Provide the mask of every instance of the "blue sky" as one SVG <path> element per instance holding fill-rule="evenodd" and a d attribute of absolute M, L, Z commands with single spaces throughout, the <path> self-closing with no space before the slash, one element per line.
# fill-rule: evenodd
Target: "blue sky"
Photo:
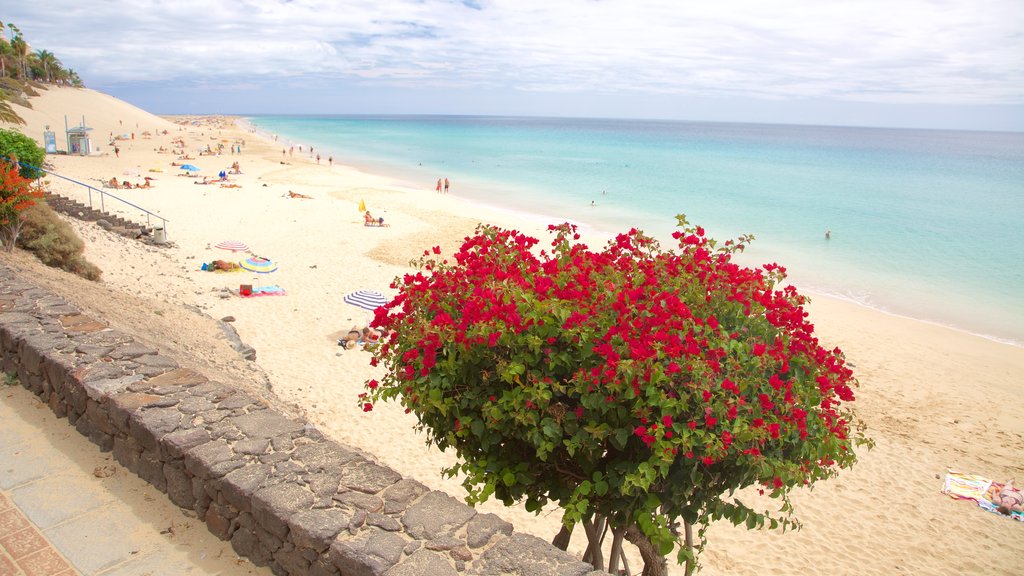
<path fill-rule="evenodd" d="M 385 0 L 375 1 L 173 0 L 48 0 L 5 7 L 1 18 L 18 26 L 34 48 L 49 49 L 93 87 L 156 113 L 216 113 L 459 114 L 577 116 L 1006 130 L 1024 131 L 1024 3 L 1020 0 L 672 0 Z"/>

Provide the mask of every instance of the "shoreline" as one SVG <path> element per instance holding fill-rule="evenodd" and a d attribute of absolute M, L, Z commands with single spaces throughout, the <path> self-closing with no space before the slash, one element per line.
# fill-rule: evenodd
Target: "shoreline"
<path fill-rule="evenodd" d="M 342 351 L 332 336 L 366 319 L 362 312 L 341 302 L 345 293 L 361 289 L 387 291 L 391 279 L 408 270 L 408 262 L 435 244 L 450 254 L 478 222 L 494 223 L 542 238 L 546 226 L 451 195 L 395 186 L 395 179 L 349 166 L 320 166 L 304 157 L 281 160 L 280 150 L 241 128 L 215 125 L 227 116 L 205 117 L 205 125 L 178 125 L 94 91 L 52 88 L 33 100 L 33 109 L 17 109 L 29 123 L 22 131 L 39 139 L 42 124 L 58 125 L 52 118 L 86 116 L 99 139 L 127 124 L 137 132 L 116 157 L 103 141 L 94 157 L 49 155 L 56 172 L 87 182 L 160 169 L 153 189 L 116 191 L 120 195 L 169 219 L 169 246 L 153 247 L 107 233 L 94 225 L 70 221 L 86 243 L 86 257 L 104 270 L 102 283 L 68 282 L 51 269 L 34 272 L 73 300 L 83 299 L 111 308 L 114 295 L 125 295 L 107 315 L 119 322 L 121 313 L 136 321 L 132 328 L 156 343 L 169 341 L 209 362 L 212 346 L 185 321 L 156 332 L 154 313 L 163 321 L 180 309 L 195 309 L 212 319 L 232 316 L 241 340 L 257 349 L 257 362 L 232 364 L 229 374 L 264 375 L 281 401 L 298 408 L 327 435 L 368 452 L 397 471 L 461 499 L 459 479 L 442 479 L 437 471 L 455 458 L 424 446 L 414 419 L 393 402 L 363 414 L 355 400 L 365 381 L 376 374 L 362 350 Z M 1000 480 L 1024 477 L 1024 418 L 1018 383 L 1024 370 L 1024 349 L 886 313 L 825 296 L 814 298 L 808 309 L 822 343 L 843 349 L 860 382 L 854 406 L 878 444 L 851 470 L 792 496 L 804 530 L 792 533 L 749 531 L 720 521 L 711 525 L 702 574 L 835 574 L 894 573 L 912 566 L 915 573 L 1015 573 L 1024 538 L 1016 524 L 940 494 L 941 476 L 948 466 Z M 191 152 L 219 140 L 245 140 L 242 155 L 196 156 L 193 162 L 209 175 L 238 160 L 244 172 L 231 181 L 241 187 L 198 186 L 169 165 L 177 156 L 155 151 L 180 136 Z M 270 257 L 281 266 L 272 275 L 200 272 L 202 262 L 234 256 L 211 246 L 227 239 L 246 241 L 255 253 Z M 538 516 L 490 502 L 477 508 L 510 520 L 518 530 L 549 541 L 557 531 L 560 515 L 548 511 Z M 239 284 L 277 284 L 288 293 L 280 297 L 244 299 L 236 295 Z M 390 227 L 365 228 L 356 206 L 362 198 Z M 143 140 L 140 131 L 169 132 Z M 579 536 L 569 550 L 581 555 Z M 310 196 L 304 200 L 286 196 L 289 191 Z M 989 545 L 994 533 L 1001 538 L 999 547 Z M 669 574 L 683 573 L 673 564 Z"/>
<path fill-rule="evenodd" d="M 795 266 L 800 263 L 803 273 L 792 267 L 789 281 L 804 294 L 850 302 L 866 309 L 887 315 L 907 318 L 984 338 L 997 343 L 1024 349 L 1024 333 L 1007 332 L 1007 323 L 1000 324 L 986 314 L 983 322 L 967 312 L 942 318 L 943 311 L 960 309 L 969 298 L 963 293 L 954 294 L 955 302 L 942 302 L 943 295 L 929 292 L 927 282 L 908 278 L 904 280 L 922 291 L 915 300 L 899 296 L 899 281 L 881 275 L 863 285 L 856 285 L 857 279 L 851 271 L 843 270 L 838 278 L 831 273 L 814 272 L 813 259 L 820 257 L 814 249 L 802 249 L 798 253 L 788 254 L 786 246 L 759 239 L 752 244 L 752 252 L 761 256 L 736 255 L 736 261 L 748 267 L 757 267 L 773 260 Z M 472 179 L 460 180 L 460 185 L 452 194 L 489 211 L 508 214 L 513 218 L 548 223 L 568 221 L 579 226 L 585 237 L 601 238 L 601 242 L 592 242 L 591 248 L 600 248 L 604 241 L 627 229 L 615 225 L 608 217 L 588 216 L 562 199 L 552 200 L 536 210 L 531 208 L 532 202 L 514 201 L 521 196 L 517 191 L 526 190 L 520 184 L 492 183 L 487 178 L 477 181 Z M 385 175 L 390 167 L 400 171 L 395 159 L 381 157 L 367 164 L 366 158 L 356 159 L 344 150 L 329 149 L 334 156 L 364 172 Z M 673 242 L 666 232 L 674 229 L 674 225 L 660 224 L 654 227 L 643 227 L 644 231 L 658 239 L 664 246 L 672 246 Z M 251 127 L 271 142 L 274 134 L 268 129 L 258 125 L 259 116 L 237 116 L 244 126 Z M 411 179 L 415 172 L 429 170 L 420 166 L 404 169 L 398 181 L 415 190 L 427 191 L 425 186 L 417 186 Z M 552 216 L 562 209 L 574 213 L 571 218 Z M 491 198 L 484 198 L 480 190 L 496 191 Z M 468 184 L 472 188 L 469 194 L 462 194 Z M 299 141 L 280 136 L 297 145 Z M 312 142 L 316 146 L 324 146 L 323 142 Z M 305 148 L 310 142 L 301 142 Z M 977 321 L 972 326 L 970 319 Z M 534 191 L 533 196 L 542 195 Z"/>

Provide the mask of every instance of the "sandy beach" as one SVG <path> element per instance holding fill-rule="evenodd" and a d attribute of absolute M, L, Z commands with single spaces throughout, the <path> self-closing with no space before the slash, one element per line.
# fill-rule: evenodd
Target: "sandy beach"
<path fill-rule="evenodd" d="M 91 283 L 45 267 L 24 253 L 4 254 L 4 263 L 156 347 L 223 380 L 259 389 L 269 387 L 279 400 L 337 440 L 365 450 L 403 474 L 461 498 L 460 481 L 443 479 L 438 472 L 454 457 L 426 447 L 413 418 L 396 405 L 382 405 L 365 414 L 355 402 L 366 380 L 376 375 L 366 352 L 341 349 L 336 340 L 352 327 L 366 324 L 366 313 L 343 302 L 343 295 L 361 288 L 389 293 L 391 279 L 409 270 L 408 262 L 436 244 L 449 254 L 479 222 L 495 223 L 541 237 L 548 222 L 489 209 L 451 194 L 435 194 L 432 182 L 407 182 L 347 165 L 337 154 L 332 165 L 301 152 L 281 155 L 286 144 L 261 137 L 227 117 L 158 117 L 109 96 L 86 89 L 50 88 L 31 100 L 32 109 L 12 106 L 28 125 L 16 128 L 41 142 L 45 124 L 57 132 L 58 148 L 65 149 L 63 127 L 84 121 L 92 130 L 92 156 L 51 155 L 46 159 L 53 172 L 104 190 L 162 217 L 169 244 L 157 247 L 112 234 L 92 224 L 68 220 L 86 242 L 86 257 L 104 271 L 101 283 Z M 792 497 L 803 530 L 789 533 L 749 531 L 722 522 L 710 527 L 702 574 L 1019 574 L 1024 545 L 1024 524 L 941 494 L 946 469 L 975 473 L 1002 482 L 1014 477 L 1024 482 L 1024 398 L 1021 393 L 1024 349 L 818 296 L 809 308 L 821 342 L 842 348 L 861 382 L 855 407 L 877 445 L 853 469 Z M 270 274 L 202 271 L 203 262 L 249 256 L 214 248 L 223 240 L 245 241 L 253 254 L 269 258 L 280 267 Z M 512 521 L 516 529 L 550 540 L 558 529 L 560 516 L 554 511 L 537 516 L 491 502 L 479 507 Z M 254 363 L 240 358 L 216 326 L 216 320 L 231 316 L 242 341 L 257 350 Z M 47 186 L 59 193 L 88 203 L 88 189 L 50 176 Z M 241 284 L 281 287 L 285 295 L 242 299 L 236 294 Z M 148 217 L 137 209 L 105 198 L 107 210 L 144 224 Z M 138 184 L 153 177 L 151 188 L 107 190 L 100 184 L 113 178 Z M 242 171 L 225 183 L 197 184 L 236 163 Z M 367 228 L 358 209 L 360 201 L 389 226 Z M 175 165 L 188 162 L 200 169 L 195 179 Z M 577 535 L 571 549 L 581 555 L 583 538 Z M 226 147 L 221 155 L 199 155 L 220 145 Z M 117 155 L 107 141 L 121 134 Z M 642 566 L 636 555 L 630 565 L 637 574 Z M 182 149 L 192 158 L 180 159 L 173 149 Z"/>

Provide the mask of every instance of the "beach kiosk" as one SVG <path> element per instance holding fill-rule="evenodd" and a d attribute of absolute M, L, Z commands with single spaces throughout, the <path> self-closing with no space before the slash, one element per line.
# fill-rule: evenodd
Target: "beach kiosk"
<path fill-rule="evenodd" d="M 88 155 L 92 152 L 89 134 L 92 128 L 86 127 L 83 120 L 82 125 L 77 127 L 66 128 L 68 151 L 69 154 L 78 154 L 83 156 Z"/>

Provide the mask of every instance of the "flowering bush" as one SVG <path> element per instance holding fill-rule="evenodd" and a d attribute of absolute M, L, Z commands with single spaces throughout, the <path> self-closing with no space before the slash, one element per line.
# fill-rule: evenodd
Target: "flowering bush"
<path fill-rule="evenodd" d="M 0 242 L 6 251 L 11 252 L 14 247 L 24 223 L 23 211 L 35 204 L 35 199 L 41 198 L 44 194 L 41 189 L 32 189 L 32 180 L 20 175 L 18 166 L 13 160 L 7 161 L 4 159 L 0 161 Z"/>
<path fill-rule="evenodd" d="M 732 263 L 731 256 L 753 238 L 745 237 L 719 245 L 679 215 L 678 251 L 663 251 L 657 242 L 636 230 L 617 236 L 600 252 L 582 245 L 572 225 L 552 226 L 551 250 L 536 250 L 537 240 L 512 231 L 482 225 L 451 260 L 438 260 L 439 247 L 423 255 L 417 272 L 395 280 L 398 296 L 377 311 L 373 325 L 391 334 L 370 361 L 388 368 L 382 379 L 369 381 L 360 401 L 366 411 L 377 401 L 397 398 L 439 449 L 455 448 L 461 461 L 445 473 L 463 473 L 471 504 L 495 496 L 507 505 L 521 501 L 533 512 L 552 500 L 564 509 L 563 523 L 569 528 L 582 522 L 592 545 L 587 558 L 601 569 L 594 527 L 609 526 L 614 534 L 610 571 L 623 536 L 639 546 L 649 569 L 680 542 L 679 520 L 686 526 L 686 545 L 680 546 L 679 561 L 693 561 L 689 526 L 700 525 L 698 551 L 708 522 L 721 518 L 755 527 L 793 524 L 787 491 L 833 475 L 855 462 L 854 446 L 868 443 L 848 407 L 856 382 L 840 351 L 821 347 L 802 307 L 806 300 L 791 286 L 780 287 L 786 272 L 774 263 L 755 270 Z M 755 511 L 732 496 L 734 490 L 753 485 L 784 502 L 779 514 Z"/>

